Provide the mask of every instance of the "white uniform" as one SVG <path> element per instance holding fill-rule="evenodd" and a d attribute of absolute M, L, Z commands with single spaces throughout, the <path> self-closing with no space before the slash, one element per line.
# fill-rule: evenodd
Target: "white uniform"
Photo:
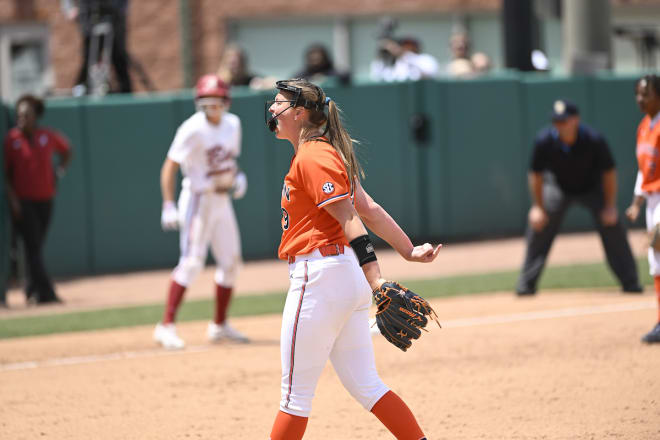
<path fill-rule="evenodd" d="M 318 250 L 296 257 L 296 261 L 289 265 L 290 285 L 284 309 L 281 333 L 281 355 L 282 371 L 280 411 L 302 417 L 309 417 L 316 386 L 321 373 L 329 358 L 344 387 L 368 412 L 390 390 L 381 380 L 376 369 L 373 347 L 369 326 L 369 308 L 372 302 L 372 292 L 351 248 L 346 247 L 342 255 L 323 257 Z"/>
<path fill-rule="evenodd" d="M 214 125 L 208 122 L 204 112 L 198 111 L 181 124 L 167 154 L 168 158 L 180 164 L 184 177 L 178 203 L 180 231 L 180 257 L 179 262 L 173 273 L 173 279 L 179 284 L 187 287 L 203 267 L 210 244 L 217 266 L 215 277 L 216 284 L 224 286 L 233 286 L 241 260 L 240 235 L 230 196 L 225 190 L 233 180 L 237 170 L 236 158 L 239 156 L 241 147 L 241 128 L 240 119 L 235 115 L 227 112 L 223 115 L 220 124 Z"/>

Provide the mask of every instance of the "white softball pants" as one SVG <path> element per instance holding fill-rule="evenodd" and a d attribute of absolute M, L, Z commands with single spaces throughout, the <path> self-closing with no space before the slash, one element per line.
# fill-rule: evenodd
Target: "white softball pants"
<path fill-rule="evenodd" d="M 650 193 L 646 199 L 646 227 L 647 231 L 651 231 L 654 225 L 660 223 L 660 193 Z M 648 251 L 649 273 L 653 276 L 660 276 L 660 252 L 655 251 L 652 247 L 649 246 Z"/>
<path fill-rule="evenodd" d="M 353 252 L 349 247 L 345 247 L 345 255 L 322 257 L 318 250 L 306 255 L 297 257 L 295 262 L 289 265 L 290 285 L 284 309 L 281 333 L 281 353 L 282 373 L 280 409 L 284 412 L 301 417 L 309 417 L 312 400 L 319 377 L 329 358 L 343 385 L 367 411 L 389 390 L 377 374 L 368 320 L 368 312 L 371 302 L 371 290 Z"/>
<path fill-rule="evenodd" d="M 178 264 L 173 272 L 173 279 L 182 286 L 189 286 L 204 266 L 208 252 L 209 243 L 216 263 L 216 271 L 214 277 L 216 284 L 228 287 L 233 286 L 241 263 L 241 250 L 240 235 L 231 200 L 227 194 L 220 194 L 212 192 L 195 193 L 184 187 L 181 192 L 178 203 L 180 234 L 180 258 Z"/>

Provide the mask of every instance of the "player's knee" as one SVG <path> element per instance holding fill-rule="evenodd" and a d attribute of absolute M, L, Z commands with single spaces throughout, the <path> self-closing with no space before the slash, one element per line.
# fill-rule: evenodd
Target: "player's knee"
<path fill-rule="evenodd" d="M 648 232 L 648 242 L 650 247 L 656 252 L 660 252 L 660 223 L 656 223 Z"/>
<path fill-rule="evenodd" d="M 182 257 L 174 271 L 174 280 L 181 285 L 188 286 L 196 277 L 202 269 L 204 263 L 201 257 Z"/>
<path fill-rule="evenodd" d="M 241 260 L 237 257 L 228 264 L 218 265 L 215 272 L 214 279 L 216 284 L 224 286 L 233 286 L 241 266 Z"/>
<path fill-rule="evenodd" d="M 286 413 L 301 417 L 309 417 L 311 409 L 313 394 L 303 394 L 297 393 L 295 394 L 283 393 L 281 399 L 280 406 L 280 410 Z"/>
<path fill-rule="evenodd" d="M 357 383 L 351 384 L 343 383 L 353 398 L 359 402 L 366 410 L 370 411 L 373 406 L 389 389 L 382 381 L 379 377 L 375 377 L 371 381 L 363 383 Z"/>

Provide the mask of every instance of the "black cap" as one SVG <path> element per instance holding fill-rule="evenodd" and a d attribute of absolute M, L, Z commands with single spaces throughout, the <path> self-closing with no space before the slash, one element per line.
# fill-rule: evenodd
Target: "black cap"
<path fill-rule="evenodd" d="M 554 102 L 553 104 L 551 116 L 552 121 L 562 121 L 572 116 L 578 115 L 579 113 L 578 107 L 573 103 L 567 100 L 559 99 Z"/>

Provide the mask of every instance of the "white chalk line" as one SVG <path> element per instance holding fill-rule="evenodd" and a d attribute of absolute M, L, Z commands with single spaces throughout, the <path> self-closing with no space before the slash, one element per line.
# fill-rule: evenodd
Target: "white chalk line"
<path fill-rule="evenodd" d="M 25 370 L 48 367 L 89 364 L 110 361 L 137 359 L 151 357 L 158 357 L 205 352 L 210 350 L 214 347 L 208 346 L 191 346 L 181 350 L 149 349 L 150 350 L 120 352 L 97 355 L 81 356 L 48 359 L 41 361 L 30 361 L 0 365 L 0 372 L 9 371 Z"/>
<path fill-rule="evenodd" d="M 567 308 L 552 310 L 518 313 L 514 314 L 487 316 L 471 318 L 456 319 L 442 322 L 442 326 L 448 328 L 469 327 L 473 326 L 527 321 L 593 315 L 598 314 L 635 311 L 650 309 L 657 307 L 656 301 L 643 301 L 645 302 L 625 303 Z"/>
<path fill-rule="evenodd" d="M 624 303 L 568 308 L 500 315 L 466 318 L 442 321 L 443 328 L 456 328 L 547 319 L 551 319 L 623 312 L 653 309 L 657 307 L 655 301 L 642 301 L 644 302 Z M 0 372 L 27 370 L 48 367 L 78 365 L 112 361 L 178 355 L 210 351 L 214 347 L 208 345 L 204 346 L 190 346 L 183 350 L 170 351 L 162 349 L 153 349 L 138 351 L 121 352 L 98 355 L 80 356 L 49 359 L 41 361 L 30 361 L 0 365 Z"/>

